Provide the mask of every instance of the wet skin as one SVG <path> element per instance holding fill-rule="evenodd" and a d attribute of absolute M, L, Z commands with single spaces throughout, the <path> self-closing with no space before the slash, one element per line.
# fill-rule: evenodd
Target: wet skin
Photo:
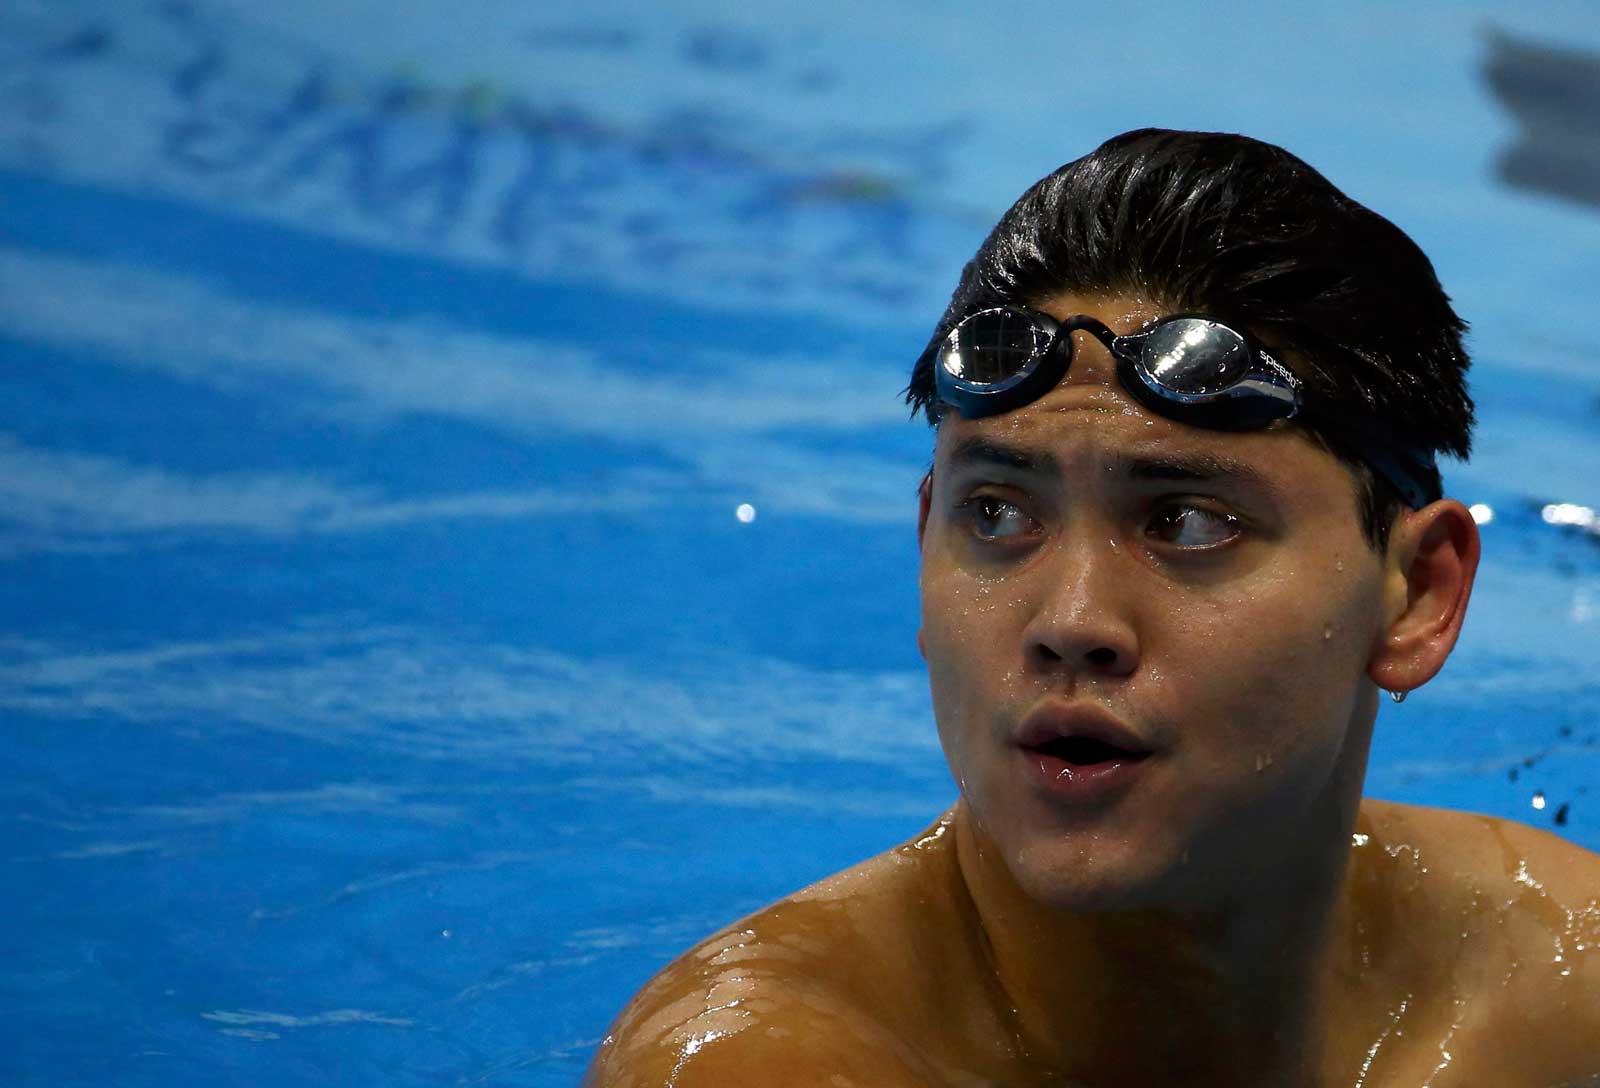
<path fill-rule="evenodd" d="M 1150 415 L 1121 391 L 1103 347 L 1079 333 L 1071 373 L 1044 399 L 1003 417 L 943 421 L 921 511 L 923 630 L 936 722 L 961 798 L 925 835 L 740 921 L 663 970 L 617 1018 L 586 1085 L 1241 1085 L 1600 1084 L 1600 860 L 1556 837 L 1485 818 L 1360 799 L 1379 687 L 1408 691 L 1431 679 L 1455 644 L 1477 560 L 1477 532 L 1461 504 L 1447 501 L 1401 516 L 1382 555 L 1361 536 L 1352 471 L 1295 429 L 1220 435 Z M 1045 761 L 1026 743 L 1051 730 L 1110 732 L 1131 756 L 1088 768 Z M 1039 307 L 1057 317 L 1086 312 L 1130 332 L 1166 311 L 1135 298 L 1061 297 Z"/>

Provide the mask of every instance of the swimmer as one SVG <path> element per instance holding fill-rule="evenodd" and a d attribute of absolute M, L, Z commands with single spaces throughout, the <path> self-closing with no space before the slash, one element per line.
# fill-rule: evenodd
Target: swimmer
<path fill-rule="evenodd" d="M 969 265 L 912 376 L 907 399 L 936 426 L 932 467 L 920 490 L 921 633 L 937 729 L 959 792 L 954 805 L 916 838 L 734 923 L 663 969 L 620 1014 L 592 1060 L 588 1088 L 1235 1085 L 1239 1086 L 1600 1086 L 1600 859 L 1556 836 L 1498 819 L 1361 798 L 1379 700 L 1405 697 L 1435 676 L 1457 641 L 1479 560 L 1479 537 L 1468 509 L 1441 494 L 1435 456 L 1469 453 L 1472 418 L 1460 321 L 1417 245 L 1286 151 L 1242 136 L 1143 130 L 1119 136 L 1034 185 L 1001 220 Z"/>

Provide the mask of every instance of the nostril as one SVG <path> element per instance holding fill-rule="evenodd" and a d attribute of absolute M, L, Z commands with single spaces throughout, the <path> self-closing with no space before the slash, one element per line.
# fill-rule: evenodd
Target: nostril
<path fill-rule="evenodd" d="M 1023 630 L 1023 654 L 1027 667 L 1049 671 L 1087 672 L 1109 676 L 1122 676 L 1136 668 L 1140 656 L 1138 635 L 1128 623 L 1102 609 L 1095 609 L 1093 615 L 1064 615 L 1059 609 L 1042 610 Z"/>

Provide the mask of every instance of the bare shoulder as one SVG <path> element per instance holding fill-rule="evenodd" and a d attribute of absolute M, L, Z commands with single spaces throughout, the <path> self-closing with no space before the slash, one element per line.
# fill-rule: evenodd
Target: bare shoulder
<path fill-rule="evenodd" d="M 919 1019 L 903 1000 L 919 988 L 894 984 L 897 976 L 915 971 L 919 925 L 906 923 L 927 900 L 930 871 L 901 847 L 871 859 L 798 892 L 731 925 L 683 954 L 658 973 L 619 1014 L 590 1067 L 584 1088 L 645 1088 L 751 1084 L 838 1088 L 869 1084 L 898 1088 L 926 1085 L 934 1079 L 915 1042 L 902 1027 Z"/>
<path fill-rule="evenodd" d="M 717 1088 L 747 1084 L 799 1088 L 850 1088 L 854 1085 L 883 1085 L 889 1088 L 920 1088 L 930 1083 L 914 1052 L 846 994 L 822 981 L 784 971 L 765 977 L 731 972 L 700 974 L 669 968 L 630 1004 L 602 1044 L 584 1082 L 585 1088 Z"/>
<path fill-rule="evenodd" d="M 1459 1066 L 1507 1084 L 1600 1084 L 1600 979 L 1600 856 L 1553 834 L 1509 820 L 1445 810 L 1364 801 L 1362 825 L 1391 867 L 1391 889 L 1405 900 L 1406 929 L 1423 969 L 1417 978 L 1434 998 L 1450 998 L 1442 1007 Z"/>
<path fill-rule="evenodd" d="M 1568 910 L 1581 910 L 1600 897 L 1600 856 L 1552 833 L 1510 820 L 1460 811 L 1368 800 L 1362 802 L 1363 824 L 1392 856 L 1410 852 L 1419 866 L 1432 868 L 1458 889 L 1483 892 L 1498 891 L 1521 899 L 1534 890 Z"/>

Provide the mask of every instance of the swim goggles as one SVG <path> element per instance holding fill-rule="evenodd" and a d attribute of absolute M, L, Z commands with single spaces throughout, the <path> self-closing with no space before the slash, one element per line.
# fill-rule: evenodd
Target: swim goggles
<path fill-rule="evenodd" d="M 1129 394 L 1151 411 L 1184 424 L 1221 431 L 1253 431 L 1287 419 L 1323 424 L 1391 485 L 1406 505 L 1417 509 L 1438 497 L 1425 481 L 1436 478 L 1432 451 L 1405 446 L 1373 424 L 1333 418 L 1331 407 L 1311 394 L 1300 380 L 1246 334 L 1202 315 L 1180 314 L 1163 318 L 1134 333 L 1118 336 L 1096 318 L 1081 314 L 1061 322 L 1021 307 L 1004 306 L 977 311 L 963 319 L 930 349 L 937 398 L 969 420 L 1009 412 L 1035 401 L 1058 384 L 1072 362 L 1072 331 L 1084 330 L 1100 341 L 1115 359 L 1118 378 Z"/>

